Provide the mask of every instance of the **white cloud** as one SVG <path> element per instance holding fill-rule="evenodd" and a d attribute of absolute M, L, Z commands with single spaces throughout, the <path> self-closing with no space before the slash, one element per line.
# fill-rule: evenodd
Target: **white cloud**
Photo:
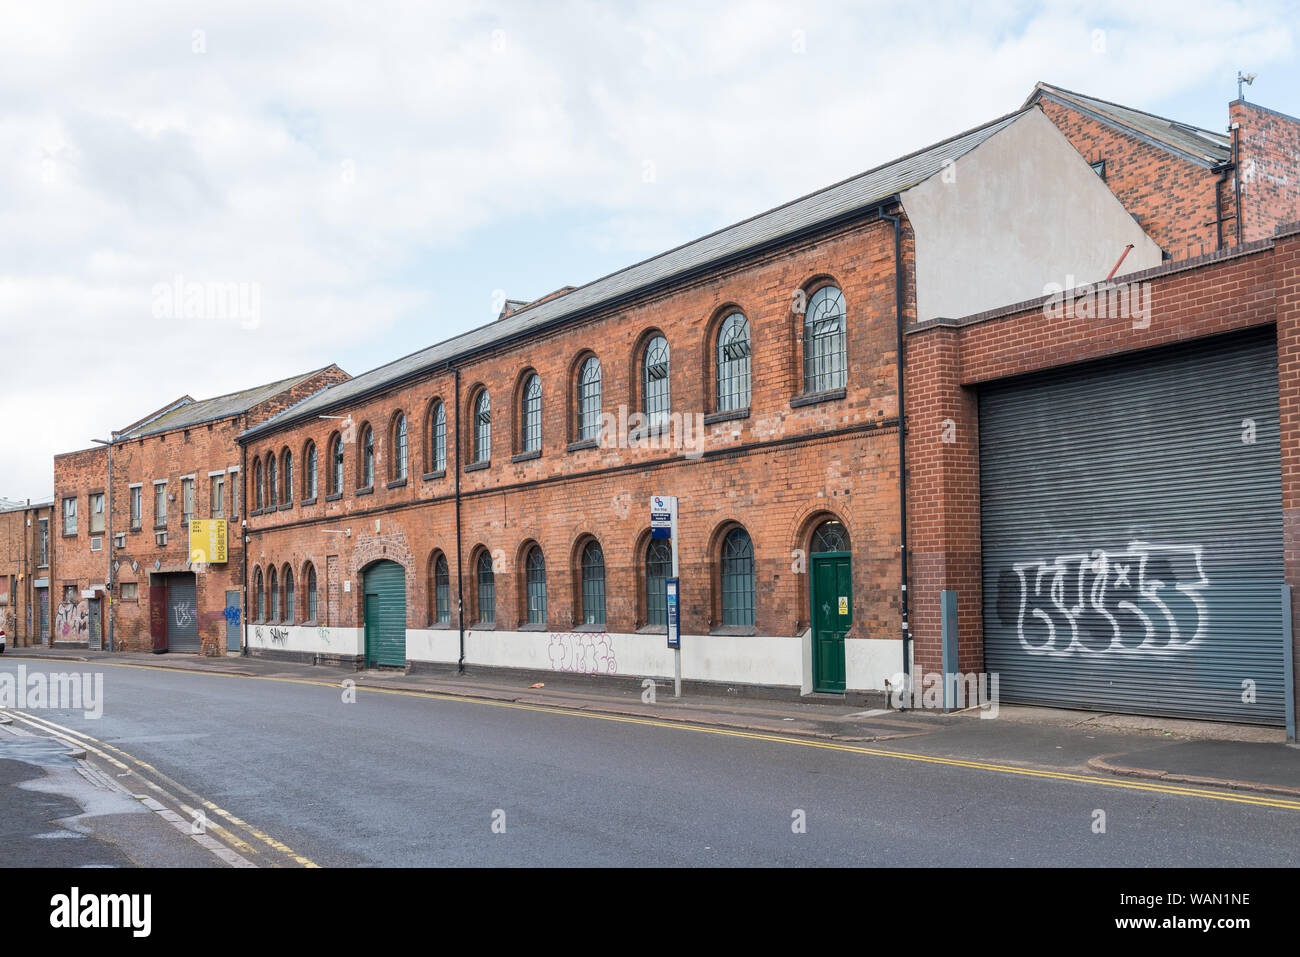
<path fill-rule="evenodd" d="M 1199 2 L 1174 4 L 944 5 L 568 2 L 410 6 L 402 4 L 40 4 L 8 9 L 0 46 L 0 89 L 7 91 L 0 133 L 0 315 L 0 494 L 25 497 L 49 492 L 52 453 L 78 447 L 182 394 L 214 395 L 335 361 L 355 373 L 483 321 L 492 288 L 522 297 L 581 282 L 1013 110 L 1040 78 L 1147 109 L 1218 82 L 1217 123 L 1236 67 L 1278 71 L 1294 49 L 1284 7 Z M 206 320 L 159 321 L 150 314 L 150 290 L 175 278 L 260 283 L 264 317 L 256 331 Z M 1095 29 L 1106 30 L 1105 53 L 1094 50 Z"/>

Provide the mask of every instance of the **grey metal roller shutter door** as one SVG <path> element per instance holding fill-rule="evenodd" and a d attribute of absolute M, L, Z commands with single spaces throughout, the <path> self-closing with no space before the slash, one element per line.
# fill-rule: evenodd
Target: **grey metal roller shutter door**
<path fill-rule="evenodd" d="M 172 577 L 168 582 L 167 594 L 168 612 L 168 650 L 175 652 L 201 652 L 201 644 L 198 630 L 196 600 L 196 586 L 192 575 Z"/>
<path fill-rule="evenodd" d="M 985 661 L 987 670 L 999 673 L 1002 700 L 1057 706 L 1273 724 L 1284 723 L 1282 611 L 1283 556 L 1276 345 L 1270 330 L 1142 353 L 984 387 L 979 395 Z"/>

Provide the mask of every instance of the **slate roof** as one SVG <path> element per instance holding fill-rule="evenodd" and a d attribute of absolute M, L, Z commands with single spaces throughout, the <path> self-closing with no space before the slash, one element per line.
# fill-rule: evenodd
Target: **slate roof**
<path fill-rule="evenodd" d="M 1065 104 L 1151 144 L 1166 149 L 1207 167 L 1231 160 L 1231 141 L 1228 136 L 1125 106 L 1039 82 L 1024 105 L 1029 108 L 1045 96 Z"/>
<path fill-rule="evenodd" d="M 817 227 L 867 211 L 899 193 L 926 180 L 1020 118 L 1027 111 L 1023 109 L 720 230 L 555 297 L 536 301 L 506 316 L 335 385 L 282 412 L 244 433 L 250 437 L 380 391 L 391 385 L 527 333 L 557 325 L 660 284 Z"/>
<path fill-rule="evenodd" d="M 283 391 L 292 388 L 324 369 L 317 369 L 299 375 L 210 399 L 187 402 L 163 414 L 130 427 L 125 431 L 115 434 L 114 438 L 118 440 L 134 439 L 162 432 L 196 425 L 237 415 L 250 409 Z"/>

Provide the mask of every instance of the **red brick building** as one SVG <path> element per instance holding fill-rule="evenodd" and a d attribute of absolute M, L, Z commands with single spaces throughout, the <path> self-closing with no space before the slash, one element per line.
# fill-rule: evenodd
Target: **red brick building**
<path fill-rule="evenodd" d="M 670 557 L 648 532 L 651 495 L 678 497 L 683 674 L 688 681 L 804 692 L 884 692 L 904 666 L 897 385 L 900 320 L 949 314 L 963 302 L 995 304 L 1069 274 L 1104 275 L 1129 245 L 1134 263 L 1158 264 L 1161 251 L 1040 110 L 1029 108 L 590 284 L 511 309 L 499 321 L 343 383 L 247 432 L 249 649 L 256 654 L 396 667 L 488 667 L 665 677 L 674 669 L 664 636 L 664 588 Z M 660 426 L 647 440 L 632 413 Z M 307 463 L 286 486 L 286 462 Z"/>
<path fill-rule="evenodd" d="M 55 644 L 87 645 L 135 652 L 160 646 L 212 655 L 240 649 L 240 611 L 243 601 L 243 549 L 238 527 L 243 515 L 240 450 L 236 438 L 241 431 L 347 377 L 336 365 L 302 375 L 201 402 L 187 396 L 113 434 L 111 444 L 55 457 L 57 603 L 53 635 Z M 228 522 L 227 562 L 193 564 L 188 535 L 191 520 L 219 519 Z"/>
<path fill-rule="evenodd" d="M 0 621 L 4 625 L 10 647 L 23 647 L 42 644 L 49 641 L 52 616 L 50 582 L 53 575 L 53 503 L 47 502 L 10 505 L 0 510 Z"/>

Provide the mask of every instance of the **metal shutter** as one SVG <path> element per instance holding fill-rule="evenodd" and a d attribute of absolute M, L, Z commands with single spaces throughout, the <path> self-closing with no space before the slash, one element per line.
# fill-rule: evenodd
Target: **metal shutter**
<path fill-rule="evenodd" d="M 380 561 L 364 572 L 365 606 L 368 610 L 365 626 L 367 665 L 406 666 L 406 630 L 405 573 L 401 565 L 387 561 Z"/>
<path fill-rule="evenodd" d="M 198 630 L 195 581 L 193 574 L 170 577 L 167 589 L 168 619 L 168 650 L 174 652 L 190 652 L 197 653 L 201 651 L 201 644 Z"/>
<path fill-rule="evenodd" d="M 985 661 L 987 670 L 999 673 L 1003 701 L 1279 725 L 1284 719 L 1282 608 L 1283 559 L 1276 345 L 1272 328 L 1039 374 L 982 388 L 979 395 Z"/>

